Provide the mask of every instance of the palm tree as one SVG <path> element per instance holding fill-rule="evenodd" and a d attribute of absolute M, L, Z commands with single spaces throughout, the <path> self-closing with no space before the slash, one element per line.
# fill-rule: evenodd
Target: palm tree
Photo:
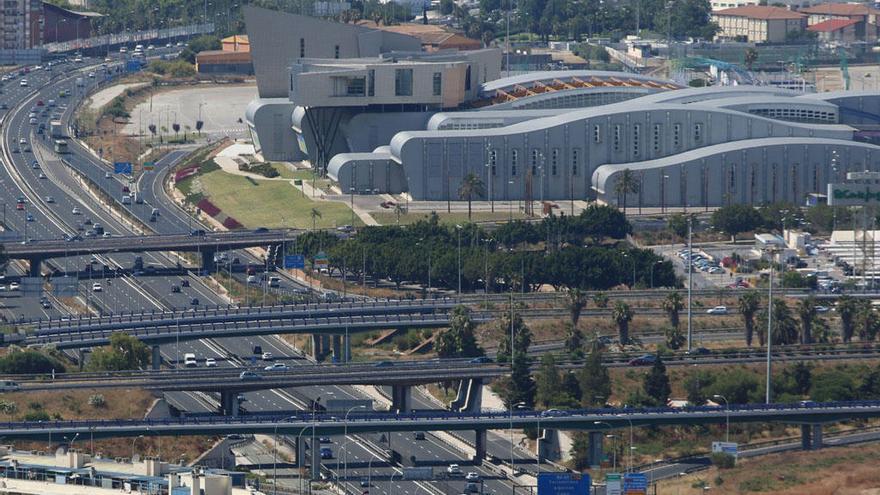
<path fill-rule="evenodd" d="M 665 298 L 662 304 L 663 309 L 667 314 L 670 320 L 670 324 L 674 329 L 678 330 L 680 326 L 680 321 L 679 314 L 684 306 L 681 295 L 677 291 L 673 291 Z"/>
<path fill-rule="evenodd" d="M 635 193 L 639 191 L 640 185 L 636 175 L 628 168 L 623 170 L 614 187 L 614 191 L 618 196 L 618 201 L 622 196 L 622 202 L 623 212 L 626 213 L 627 194 L 631 193 Z"/>
<path fill-rule="evenodd" d="M 846 343 L 850 342 L 852 338 L 854 329 L 854 322 L 858 307 L 857 301 L 853 298 L 849 296 L 841 296 L 838 300 L 837 309 L 841 322 L 841 332 L 843 341 Z"/>
<path fill-rule="evenodd" d="M 620 346 L 629 343 L 629 324 L 633 318 L 634 313 L 630 306 L 624 302 L 617 301 L 612 311 L 612 318 L 618 327 Z"/>
<path fill-rule="evenodd" d="M 815 301 L 815 297 L 811 296 L 800 301 L 797 305 L 796 310 L 801 323 L 801 333 L 800 344 L 811 344 L 813 340 L 812 335 L 813 324 L 817 316 Z"/>
<path fill-rule="evenodd" d="M 321 218 L 322 216 L 321 212 L 316 208 L 312 208 L 310 212 L 310 215 L 312 220 L 313 226 L 312 230 L 313 232 L 316 228 L 316 222 L 317 218 Z"/>
<path fill-rule="evenodd" d="M 757 292 L 749 291 L 742 295 L 738 300 L 739 310 L 743 319 L 745 330 L 745 337 L 747 346 L 751 347 L 754 332 L 755 318 L 759 305 L 759 298 Z"/>
<path fill-rule="evenodd" d="M 744 60 L 745 65 L 748 70 L 752 70 L 753 65 L 757 61 L 758 57 L 758 51 L 754 48 L 748 48 L 745 53 Z"/>
<path fill-rule="evenodd" d="M 474 173 L 470 171 L 462 180 L 459 190 L 459 197 L 468 201 L 468 220 L 471 221 L 472 211 L 472 200 L 474 196 L 479 197 L 483 197 L 485 193 L 485 188 L 481 179 Z"/>
<path fill-rule="evenodd" d="M 577 327 L 582 310 L 587 306 L 587 294 L 579 288 L 572 288 L 567 291 L 568 298 L 566 304 L 570 312 L 572 326 Z"/>

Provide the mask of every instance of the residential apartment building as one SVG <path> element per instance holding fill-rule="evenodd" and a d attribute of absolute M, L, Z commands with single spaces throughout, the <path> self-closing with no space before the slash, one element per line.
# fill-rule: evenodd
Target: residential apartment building
<path fill-rule="evenodd" d="M 847 26 L 852 32 L 852 41 L 865 41 L 870 42 L 878 40 L 878 17 L 880 17 L 880 10 L 875 9 L 866 4 L 844 3 L 827 3 L 805 8 L 798 11 L 807 15 L 807 22 L 810 27 L 829 21 L 852 21 Z M 825 32 L 830 27 L 839 27 L 843 24 L 842 23 L 824 24 L 821 32 Z"/>
<path fill-rule="evenodd" d="M 0 38 L 0 50 L 21 50 L 39 47 L 42 43 L 43 7 L 42 0 L 1 0 L 2 4 L 0 11 L 0 29 L 2 29 L 2 38 Z"/>
<path fill-rule="evenodd" d="M 721 28 L 716 37 L 721 39 L 745 41 L 757 43 L 781 43 L 786 41 L 788 33 L 803 31 L 807 25 L 807 15 L 779 7 L 765 6 L 744 6 L 712 12 L 712 20 Z"/>

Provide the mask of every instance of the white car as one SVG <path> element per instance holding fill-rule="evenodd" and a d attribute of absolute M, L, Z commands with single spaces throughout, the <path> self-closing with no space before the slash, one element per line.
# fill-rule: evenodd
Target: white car
<path fill-rule="evenodd" d="M 103 289 L 101 284 L 97 282 L 94 282 L 92 286 L 92 291 L 95 292 L 102 292 Z"/>
<path fill-rule="evenodd" d="M 827 313 L 830 309 L 830 308 L 826 306 L 819 305 L 815 307 L 815 311 L 818 313 Z"/>
<path fill-rule="evenodd" d="M 724 315 L 728 314 L 728 308 L 725 306 L 716 306 L 708 310 L 707 309 L 707 314 L 718 315 Z"/>
<path fill-rule="evenodd" d="M 27 144 L 27 140 L 24 138 L 20 138 L 19 142 L 22 146 L 23 145 Z"/>
<path fill-rule="evenodd" d="M 281 363 L 275 363 L 273 364 L 265 367 L 264 370 L 267 371 L 276 371 L 285 372 L 290 370 L 289 366 L 285 364 Z"/>
<path fill-rule="evenodd" d="M 216 358 L 208 357 L 210 358 L 206 358 L 205 365 L 207 367 L 217 367 L 217 363 L 215 359 Z"/>
<path fill-rule="evenodd" d="M 8 288 L 10 292 L 11 291 L 18 291 L 20 286 L 19 283 L 15 282 L 11 282 Z"/>
<path fill-rule="evenodd" d="M 447 467 L 447 474 L 450 475 L 461 475 L 462 473 L 460 466 L 457 464 L 452 464 Z"/>
<path fill-rule="evenodd" d="M 466 481 L 479 481 L 480 477 L 479 473 L 475 472 L 468 472 L 465 477 Z"/>
<path fill-rule="evenodd" d="M 54 197 L 51 196 L 47 196 L 44 198 L 46 203 L 55 203 Z"/>
<path fill-rule="evenodd" d="M 42 172 L 41 171 L 38 175 L 38 178 L 41 179 L 46 179 L 46 175 Z"/>
<path fill-rule="evenodd" d="M 272 360 L 273 356 L 272 356 L 271 352 L 263 352 L 261 358 L 261 359 L 265 361 L 269 361 Z"/>
<path fill-rule="evenodd" d="M 72 210 L 72 214 L 75 215 L 81 215 L 81 212 L 78 207 L 74 207 Z"/>

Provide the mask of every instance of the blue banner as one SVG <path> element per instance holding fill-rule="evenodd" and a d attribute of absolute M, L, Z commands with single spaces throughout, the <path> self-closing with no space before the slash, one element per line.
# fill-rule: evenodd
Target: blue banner
<path fill-rule="evenodd" d="M 591 492 L 591 480 L 589 475 L 585 473 L 561 473 L 541 472 L 538 476 L 538 495 L 589 495 Z"/>
<path fill-rule="evenodd" d="M 296 254 L 298 255 L 284 255 L 284 269 L 303 269 L 305 266 L 305 260 L 303 255 Z"/>
<path fill-rule="evenodd" d="M 114 162 L 114 173 L 119 174 L 132 174 L 132 162 Z"/>
<path fill-rule="evenodd" d="M 645 494 L 647 491 L 647 478 L 645 474 L 641 473 L 628 473 L 624 475 L 623 493 L 628 495 L 641 494 Z"/>

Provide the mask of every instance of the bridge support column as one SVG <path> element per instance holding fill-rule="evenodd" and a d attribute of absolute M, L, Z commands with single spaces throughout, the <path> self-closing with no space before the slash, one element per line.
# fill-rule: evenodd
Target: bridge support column
<path fill-rule="evenodd" d="M 600 468 L 604 450 L 603 447 L 605 433 L 600 431 L 590 431 L 588 438 L 588 465 L 592 468 Z"/>
<path fill-rule="evenodd" d="M 321 356 L 322 360 L 331 350 L 331 340 L 330 335 L 320 335 L 322 352 Z"/>
<path fill-rule="evenodd" d="M 296 453 L 295 451 L 296 459 L 295 458 L 296 464 L 300 471 L 302 473 L 307 465 L 306 456 L 306 438 L 303 436 L 297 436 L 296 439 Z"/>
<path fill-rule="evenodd" d="M 823 444 L 823 440 L 822 424 L 801 424 L 802 446 L 803 450 L 817 450 L 822 448 Z"/>
<path fill-rule="evenodd" d="M 411 387 L 406 385 L 392 385 L 392 399 L 391 412 L 404 413 L 411 411 Z"/>
<path fill-rule="evenodd" d="M 310 453 L 311 457 L 311 465 L 310 480 L 316 480 L 320 479 L 321 458 L 320 453 L 320 448 L 319 444 L 314 440 L 311 445 Z"/>
<path fill-rule="evenodd" d="M 201 252 L 202 263 L 202 267 L 203 272 L 207 273 L 211 273 L 215 271 L 215 266 L 214 257 L 217 251 L 210 249 L 203 249 Z"/>
<path fill-rule="evenodd" d="M 345 362 L 343 357 L 341 336 L 339 335 L 332 335 L 332 350 L 333 358 L 334 362 L 339 363 Z"/>
<path fill-rule="evenodd" d="M 347 363 L 351 361 L 351 342 L 350 335 L 342 335 L 342 362 Z"/>
<path fill-rule="evenodd" d="M 475 430 L 475 454 L 473 458 L 473 462 L 478 465 L 482 463 L 486 459 L 487 436 L 487 430 Z"/>
<path fill-rule="evenodd" d="M 81 373 L 84 369 L 84 367 L 86 356 L 89 352 L 89 349 L 83 348 L 79 348 L 76 352 L 78 368 Z"/>
<path fill-rule="evenodd" d="M 153 345 L 151 351 L 152 349 L 152 369 L 157 371 L 160 370 L 162 360 L 161 356 L 160 347 L 159 345 Z"/>
<path fill-rule="evenodd" d="M 41 270 L 42 258 L 39 257 L 29 258 L 28 261 L 29 265 L 28 272 L 29 277 L 41 277 Z"/>
<path fill-rule="evenodd" d="M 311 346 L 312 356 L 316 361 L 319 360 L 323 352 L 322 345 L 322 340 L 320 335 L 316 334 L 312 334 L 311 339 Z"/>
<path fill-rule="evenodd" d="M 238 393 L 234 391 L 221 391 L 220 397 L 221 397 L 220 406 L 221 410 L 221 414 L 234 417 L 238 417 L 239 413 Z"/>

